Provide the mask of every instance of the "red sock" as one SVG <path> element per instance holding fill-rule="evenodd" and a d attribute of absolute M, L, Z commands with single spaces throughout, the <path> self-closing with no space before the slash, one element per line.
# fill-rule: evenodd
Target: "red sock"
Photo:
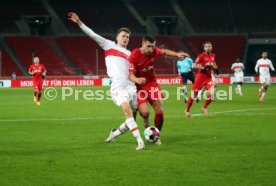
<path fill-rule="evenodd" d="M 154 118 L 155 127 L 159 129 L 160 132 L 162 129 L 163 124 L 164 120 L 164 116 L 163 113 L 158 113 L 160 114 L 155 114 L 155 120 Z"/>
<path fill-rule="evenodd" d="M 42 95 L 42 94 L 43 93 L 38 93 L 38 97 L 37 100 L 39 103 Z"/>
<path fill-rule="evenodd" d="M 188 101 L 188 106 L 187 104 L 186 112 L 190 112 L 190 109 L 193 103 L 193 98 L 191 96 Z"/>
<path fill-rule="evenodd" d="M 34 92 L 34 97 L 37 97 L 37 93 L 39 92 Z"/>
<path fill-rule="evenodd" d="M 208 107 L 208 105 L 212 102 L 211 95 L 208 95 L 208 96 L 203 106 L 204 109 Z"/>

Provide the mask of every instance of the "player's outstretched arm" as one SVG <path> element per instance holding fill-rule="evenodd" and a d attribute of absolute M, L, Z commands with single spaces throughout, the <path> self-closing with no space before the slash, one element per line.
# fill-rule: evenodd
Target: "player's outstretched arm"
<path fill-rule="evenodd" d="M 91 38 L 98 43 L 99 46 L 103 48 L 104 46 L 105 39 L 101 36 L 97 34 L 91 29 L 88 27 L 82 22 L 77 14 L 73 12 L 69 12 L 68 15 L 68 19 L 77 24 L 83 31 L 83 32 Z"/>
<path fill-rule="evenodd" d="M 185 57 L 189 57 L 189 54 L 184 52 L 176 52 L 171 50 L 165 49 L 163 49 L 164 55 L 173 56 L 180 58 L 178 59 L 183 59 Z"/>
<path fill-rule="evenodd" d="M 139 78 L 135 76 L 135 74 L 133 72 L 129 72 L 129 79 L 134 82 L 140 85 L 143 84 L 145 84 L 146 83 L 146 79 L 142 77 Z"/>
<path fill-rule="evenodd" d="M 273 71 L 275 71 L 274 67 L 271 61 L 270 62 L 270 69 Z"/>

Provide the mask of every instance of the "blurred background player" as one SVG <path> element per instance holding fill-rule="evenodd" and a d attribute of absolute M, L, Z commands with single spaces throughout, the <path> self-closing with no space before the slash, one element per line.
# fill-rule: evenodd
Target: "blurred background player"
<path fill-rule="evenodd" d="M 214 71 L 218 72 L 217 66 L 215 62 L 215 55 L 212 51 L 212 44 L 209 40 L 203 44 L 204 50 L 204 52 L 199 55 L 196 60 L 194 65 L 194 69 L 198 69 L 199 71 L 196 75 L 194 85 L 193 83 L 192 90 L 192 94 L 188 101 L 188 104 L 185 113 L 186 113 L 186 117 L 191 118 L 192 114 L 190 113 L 190 109 L 192 105 L 195 98 L 197 98 L 198 92 L 198 91 L 203 89 L 209 91 L 209 95 L 207 97 L 202 109 L 206 117 L 207 116 L 209 115 L 207 108 L 208 106 L 212 101 L 214 97 L 215 89 L 215 84 L 213 80 L 212 79 L 212 74 Z"/>
<path fill-rule="evenodd" d="M 237 58 L 235 62 L 235 63 L 232 64 L 231 69 L 232 70 L 234 71 L 235 81 L 235 82 L 237 85 L 236 89 L 235 89 L 237 94 L 242 95 L 242 87 L 244 75 L 243 70 L 244 70 L 244 66 L 242 62 L 241 62 L 239 58 Z"/>
<path fill-rule="evenodd" d="M 29 74 L 32 75 L 33 84 L 34 94 L 34 100 L 38 106 L 39 104 L 40 106 L 41 95 L 42 97 L 43 83 L 43 79 L 45 78 L 46 74 L 46 70 L 43 64 L 40 64 L 40 61 L 38 57 L 34 57 L 33 59 L 33 63 L 35 64 L 30 65 L 29 70 Z"/>
<path fill-rule="evenodd" d="M 127 131 L 130 130 L 137 141 L 138 145 L 136 150 L 141 150 L 145 148 L 145 145 L 141 137 L 136 121 L 134 120 L 133 113 L 137 111 L 137 102 L 136 87 L 134 83 L 128 79 L 128 74 L 129 62 L 128 60 L 131 52 L 128 50 L 126 48 L 128 44 L 130 35 L 130 30 L 127 28 L 120 28 L 117 33 L 116 39 L 117 41 L 117 45 L 115 42 L 106 39 L 97 34 L 89 28 L 81 21 L 76 13 L 70 12 L 68 15 L 70 20 L 77 24 L 80 28 L 104 50 L 105 50 L 105 62 L 107 70 L 107 73 L 111 80 L 111 86 L 110 90 L 112 98 L 115 104 L 121 108 L 124 114 L 125 118 L 125 122 L 122 123 L 118 129 L 112 129 L 106 141 L 108 143 Z"/>
<path fill-rule="evenodd" d="M 138 110 L 144 121 L 144 127 L 146 128 L 150 126 L 149 119 L 149 115 L 150 111 L 147 102 L 149 102 L 153 108 L 155 113 L 154 124 L 158 128 L 161 132 L 164 120 L 163 111 L 163 106 L 161 89 L 159 85 L 156 80 L 154 69 L 155 64 L 158 56 L 163 55 L 176 56 L 174 57 L 183 58 L 189 54 L 182 52 L 175 52 L 170 50 L 157 48 L 156 46 L 156 42 L 154 38 L 150 36 L 144 36 L 142 42 L 141 48 L 137 48 L 133 50 L 130 56 L 129 63 L 130 61 L 129 76 L 130 80 L 136 83 L 137 87 L 138 95 Z M 161 140 L 159 139 L 156 143 L 157 145 L 161 145 Z"/>
<path fill-rule="evenodd" d="M 178 74 L 181 76 L 183 84 L 183 88 L 184 100 L 186 104 L 188 100 L 187 91 L 187 83 L 189 79 L 192 83 L 193 85 L 194 81 L 194 75 L 192 71 L 193 65 L 194 64 L 192 59 L 189 57 L 185 57 L 183 58 L 178 60 L 177 62 Z M 185 52 L 181 50 L 180 50 L 179 52 Z"/>
<path fill-rule="evenodd" d="M 273 70 L 271 71 L 275 71 L 275 70 L 272 63 L 270 59 L 267 58 L 268 54 L 265 50 L 263 53 L 262 51 L 262 58 L 261 58 L 258 60 L 257 61 L 255 68 L 256 73 L 259 74 L 259 80 L 262 85 L 258 92 L 259 96 L 259 100 L 260 102 L 264 102 L 264 98 L 270 84 L 270 73 L 269 69 Z"/>

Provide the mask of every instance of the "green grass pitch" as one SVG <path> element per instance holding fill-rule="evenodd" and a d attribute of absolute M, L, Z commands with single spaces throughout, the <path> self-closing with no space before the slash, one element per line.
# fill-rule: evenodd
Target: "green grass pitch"
<path fill-rule="evenodd" d="M 137 152 L 135 148 L 136 144 L 135 140 L 129 132 L 109 144 L 104 143 L 110 129 L 119 126 L 124 120 L 123 115 L 120 110 L 112 101 L 84 100 L 80 92 L 78 101 L 72 96 L 63 101 L 61 95 L 61 88 L 58 88 L 58 95 L 56 99 L 51 101 L 42 97 L 41 106 L 37 106 L 33 101 L 32 88 L 18 89 L 0 89 L 0 185 L 131 185 L 169 185 L 208 186 L 221 185 L 271 186 L 276 184 L 276 88 L 274 84 L 270 86 L 264 103 L 259 103 L 257 93 L 259 85 L 243 85 L 244 96 L 237 96 L 233 90 L 233 100 L 217 100 L 210 105 L 209 110 L 211 116 L 207 118 L 200 115 L 203 101 L 194 104 L 191 111 L 196 116 L 190 120 L 185 118 L 184 111 L 186 104 L 182 101 L 176 101 L 176 86 L 162 86 L 162 89 L 170 91 L 170 98 L 164 102 L 165 118 L 164 127 L 161 134 L 162 146 L 146 143 L 146 150 Z M 107 90 L 109 87 L 77 87 L 73 90 Z M 228 86 L 220 84 L 216 90 L 228 90 Z M 141 132 L 143 131 L 141 119 L 138 115 L 137 120 Z M 151 109 L 151 124 L 154 114 Z"/>

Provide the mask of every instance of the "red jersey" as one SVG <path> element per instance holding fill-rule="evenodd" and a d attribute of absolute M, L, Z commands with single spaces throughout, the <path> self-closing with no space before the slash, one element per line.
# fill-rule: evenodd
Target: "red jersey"
<path fill-rule="evenodd" d="M 211 64 L 215 63 L 215 54 L 213 53 L 208 54 L 205 52 L 204 52 L 200 54 L 195 61 L 195 63 L 201 65 L 202 67 L 206 67 L 208 65 L 213 65 Z M 201 70 L 199 71 L 197 75 L 208 78 L 211 78 L 211 74 L 214 69 L 213 70 L 213 66 L 211 66 L 211 69 L 207 71 Z"/>
<path fill-rule="evenodd" d="M 155 47 L 153 52 L 150 56 L 149 54 L 148 56 L 141 53 L 140 48 L 134 49 L 131 54 L 129 60 L 130 65 L 129 66 L 129 71 L 134 73 L 136 77 L 140 78 L 141 77 L 147 78 L 146 79 L 146 84 L 142 85 L 137 85 L 137 87 L 138 89 L 142 87 L 152 83 L 156 83 L 156 81 L 154 69 L 154 64 L 156 63 L 157 57 L 163 54 L 164 53 L 163 50 L 159 49 L 160 48 Z"/>
<path fill-rule="evenodd" d="M 34 73 L 32 77 L 32 80 L 35 81 L 40 82 L 38 81 L 43 81 L 42 77 L 42 73 L 47 70 L 45 69 L 44 65 L 40 64 L 37 65 L 33 64 L 29 67 L 29 71 L 31 72 L 35 72 Z"/>

